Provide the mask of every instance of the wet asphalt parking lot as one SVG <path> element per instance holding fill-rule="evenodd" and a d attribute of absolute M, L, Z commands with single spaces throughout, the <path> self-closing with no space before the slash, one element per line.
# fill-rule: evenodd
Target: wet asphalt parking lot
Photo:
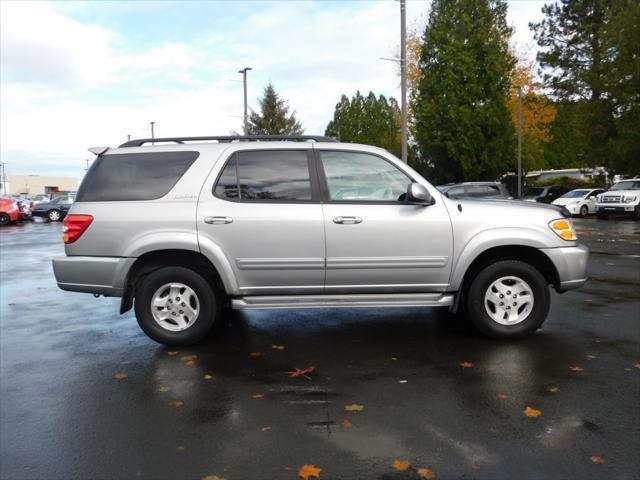
<path fill-rule="evenodd" d="M 553 296 L 551 311 L 544 328 L 525 341 L 498 341 L 481 338 L 457 329 L 444 309 L 358 309 L 258 311 L 231 314 L 226 327 L 199 346 L 176 349 L 156 345 L 139 330 L 132 312 L 119 316 L 119 300 L 58 291 L 51 268 L 51 257 L 63 254 L 60 224 L 26 223 L 0 230 L 0 478 L 5 479 L 295 479 L 313 464 L 322 479 L 638 479 L 640 473 L 640 221 L 588 219 L 575 221 L 582 241 L 591 247 L 590 281 L 583 289 Z M 312 367 L 312 371 L 293 377 L 286 373 Z"/>

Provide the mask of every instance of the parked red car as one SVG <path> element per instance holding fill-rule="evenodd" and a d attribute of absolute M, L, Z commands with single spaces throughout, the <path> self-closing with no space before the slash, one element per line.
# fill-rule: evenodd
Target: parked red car
<path fill-rule="evenodd" d="M 16 203 L 10 199 L 0 198 L 0 226 L 5 226 L 22 219 L 23 215 L 20 209 Z"/>

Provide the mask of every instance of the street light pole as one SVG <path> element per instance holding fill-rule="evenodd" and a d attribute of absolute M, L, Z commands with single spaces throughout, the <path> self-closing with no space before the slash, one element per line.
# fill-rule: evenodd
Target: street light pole
<path fill-rule="evenodd" d="M 150 123 L 151 129 L 151 135 L 152 141 L 155 137 L 154 132 L 154 127 L 155 121 L 151 121 Z M 154 142 L 151 143 L 154 144 Z"/>
<path fill-rule="evenodd" d="M 126 140 L 130 141 L 131 139 L 131 134 L 129 134 L 127 135 L 128 139 Z"/>
<path fill-rule="evenodd" d="M 243 115 L 244 127 L 244 135 L 246 136 L 248 133 L 248 116 L 247 111 L 248 113 L 247 98 L 247 71 L 252 70 L 252 67 L 246 67 L 238 71 L 239 74 L 240 72 L 243 76 L 244 102 L 244 111 Z"/>
<path fill-rule="evenodd" d="M 517 149 L 517 176 L 518 182 L 517 195 L 520 199 L 522 192 L 522 120 L 522 88 L 518 86 L 518 114 Z"/>
<path fill-rule="evenodd" d="M 406 0 L 400 0 L 401 34 L 401 56 L 400 60 L 401 68 L 401 158 L 404 163 L 408 163 L 407 128 L 407 100 L 406 96 L 407 84 L 406 45 Z"/>

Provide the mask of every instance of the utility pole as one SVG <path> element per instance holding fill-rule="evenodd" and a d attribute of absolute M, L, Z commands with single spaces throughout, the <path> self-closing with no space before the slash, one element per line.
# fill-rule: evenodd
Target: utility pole
<path fill-rule="evenodd" d="M 86 171 L 88 171 L 89 167 L 89 159 L 86 159 L 84 160 L 86 165 L 85 170 Z"/>
<path fill-rule="evenodd" d="M 240 72 L 243 76 L 244 102 L 244 111 L 243 115 L 244 127 L 244 135 L 246 136 L 248 133 L 248 118 L 247 114 L 248 110 L 247 103 L 247 72 L 253 69 L 250 67 L 246 67 L 238 71 L 239 74 Z"/>
<path fill-rule="evenodd" d="M 128 134 L 127 137 L 128 137 L 127 140 L 128 141 L 132 140 L 131 139 L 131 134 Z"/>
<path fill-rule="evenodd" d="M 154 132 L 154 127 L 155 121 L 151 121 L 150 123 L 151 129 L 151 135 L 152 141 L 155 137 Z M 154 144 L 154 142 L 151 143 Z"/>
<path fill-rule="evenodd" d="M 406 45 L 406 0 L 400 0 L 401 34 L 401 56 L 400 60 L 401 68 L 401 158 L 404 163 L 408 163 L 407 128 L 407 100 L 406 96 L 407 84 Z"/>
<path fill-rule="evenodd" d="M 518 122 L 517 143 L 518 141 L 517 150 L 517 178 L 518 182 L 517 195 L 520 199 L 522 192 L 522 124 L 523 120 L 522 115 L 522 88 L 518 86 Z"/>
<path fill-rule="evenodd" d="M 2 190 L 3 195 L 6 195 L 6 176 L 5 167 L 6 163 L 4 162 L 0 162 L 0 171 L 2 182 Z"/>

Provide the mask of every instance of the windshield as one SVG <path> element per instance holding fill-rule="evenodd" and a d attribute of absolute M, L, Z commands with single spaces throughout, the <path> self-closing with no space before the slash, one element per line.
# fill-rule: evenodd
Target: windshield
<path fill-rule="evenodd" d="M 561 197 L 559 198 L 582 198 L 586 196 L 590 191 L 591 190 L 574 190 L 567 193 Z"/>
<path fill-rule="evenodd" d="M 610 189 L 611 191 L 618 190 L 636 190 L 640 189 L 640 181 L 637 181 L 632 180 L 628 181 L 622 181 L 617 183 Z"/>
<path fill-rule="evenodd" d="M 542 187 L 533 187 L 531 188 L 530 188 L 525 192 L 525 196 L 538 196 L 542 194 L 544 190 L 544 188 Z"/>

